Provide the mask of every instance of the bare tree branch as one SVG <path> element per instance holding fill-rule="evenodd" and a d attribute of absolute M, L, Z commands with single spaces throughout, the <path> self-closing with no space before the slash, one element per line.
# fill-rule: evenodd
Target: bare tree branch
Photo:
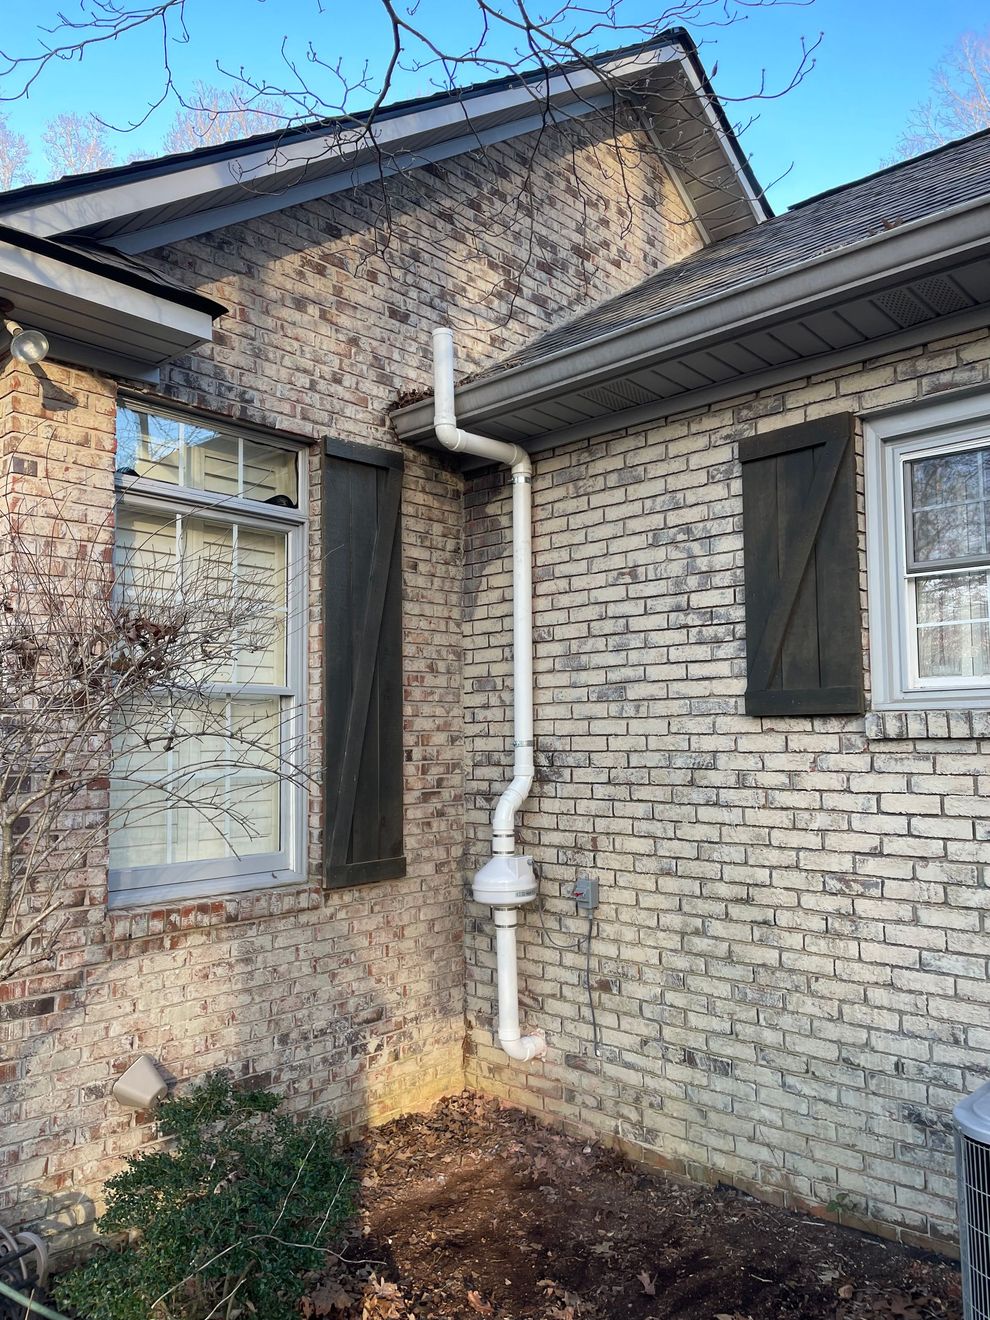
<path fill-rule="evenodd" d="M 108 167 L 116 163 L 116 151 L 108 140 L 106 127 L 92 115 L 65 112 L 57 115 L 47 123 L 41 135 L 41 143 L 53 177 L 90 172 Z"/>
<path fill-rule="evenodd" d="M 932 95 L 912 112 L 905 131 L 897 141 L 898 156 L 913 155 L 990 126 L 990 29 L 982 33 L 966 32 L 937 64 L 932 77 Z"/>
<path fill-rule="evenodd" d="M 27 138 L 15 131 L 5 116 L 0 116 L 0 189 L 7 190 L 31 182 L 30 159 L 30 145 Z"/>
<path fill-rule="evenodd" d="M 82 540 L 68 496 L 51 491 L 41 506 L 9 496 L 0 519 L 0 889 L 0 984 L 53 957 L 82 874 L 90 867 L 104 868 L 111 835 L 156 824 L 178 810 L 230 845 L 231 830 L 248 848 L 257 831 L 250 794 L 242 801 L 228 792 L 229 778 L 248 769 L 262 795 L 306 774 L 300 749 L 283 737 L 282 716 L 259 701 L 230 706 L 240 689 L 230 682 L 235 660 L 267 651 L 279 625 L 271 574 L 239 564 L 234 579 L 229 558 L 207 546 L 181 561 L 181 572 L 158 561 L 145 545 L 129 545 L 110 556 L 110 528 L 88 528 Z"/>

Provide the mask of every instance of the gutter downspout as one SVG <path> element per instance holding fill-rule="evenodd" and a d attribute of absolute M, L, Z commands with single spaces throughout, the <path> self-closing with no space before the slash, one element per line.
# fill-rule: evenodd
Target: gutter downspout
<path fill-rule="evenodd" d="M 448 450 L 471 454 L 505 464 L 511 469 L 512 494 L 514 759 L 512 779 L 499 798 L 492 815 L 492 857 L 473 879 L 474 900 L 493 906 L 496 935 L 498 995 L 498 1038 L 504 1052 L 515 1061 L 527 1061 L 546 1053 L 546 1043 L 542 1033 L 522 1037 L 519 1025 L 516 935 L 519 907 L 535 899 L 537 887 L 531 859 L 515 853 L 515 818 L 532 787 L 534 775 L 532 598 L 532 462 L 521 447 L 465 431 L 457 426 L 454 402 L 454 335 L 448 327 L 433 330 L 435 434 Z"/>

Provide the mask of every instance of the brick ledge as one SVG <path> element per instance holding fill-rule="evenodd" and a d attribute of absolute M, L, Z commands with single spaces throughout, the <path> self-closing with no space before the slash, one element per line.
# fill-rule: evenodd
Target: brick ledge
<path fill-rule="evenodd" d="M 990 710 L 884 710 L 868 712 L 865 717 L 865 733 L 869 740 L 897 740 L 904 741 L 925 739 L 966 740 L 990 738 Z"/>

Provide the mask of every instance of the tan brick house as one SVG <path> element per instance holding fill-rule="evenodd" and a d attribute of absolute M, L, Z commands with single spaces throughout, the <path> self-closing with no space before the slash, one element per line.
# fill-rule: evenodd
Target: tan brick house
<path fill-rule="evenodd" d="M 11 359 L 3 377 L 5 499 L 42 503 L 54 478 L 72 489 L 80 526 L 169 541 L 218 523 L 284 586 L 285 631 L 271 657 L 222 699 L 290 712 L 321 770 L 320 785 L 263 791 L 250 835 L 212 848 L 180 817 L 114 832 L 85 868 L 56 965 L 3 988 L 0 1217 L 54 1225 L 87 1215 L 102 1181 L 146 1130 L 109 1098 L 112 1080 L 143 1052 L 179 1082 L 221 1065 L 271 1081 L 295 1108 L 331 1111 L 350 1127 L 382 1120 L 469 1083 L 695 1178 L 717 1178 L 820 1212 L 841 1193 L 859 1220 L 909 1241 L 953 1235 L 951 1106 L 988 1075 L 987 991 L 990 494 L 990 137 L 978 136 L 771 217 L 683 34 L 670 38 L 551 78 L 494 84 L 393 108 L 370 141 L 328 125 L 22 190 L 0 199 L 0 290 L 17 322 L 46 332 L 50 354 L 33 368 Z M 536 761 L 512 851 L 534 859 L 541 898 L 520 911 L 519 1003 L 536 1058 L 514 1061 L 498 1046 L 493 914 L 466 896 L 464 879 L 486 863 L 488 813 L 509 773 L 514 743 Z M 520 484 L 532 493 L 533 739 L 513 737 L 511 505 Z M 516 451 L 513 470 L 444 452 L 434 433 L 430 329 L 452 323 L 467 381 L 456 390 L 457 425 Z M 598 893 L 592 915 L 575 912 L 574 886 Z M 468 218 L 503 209 L 513 222 L 485 227 Z"/>

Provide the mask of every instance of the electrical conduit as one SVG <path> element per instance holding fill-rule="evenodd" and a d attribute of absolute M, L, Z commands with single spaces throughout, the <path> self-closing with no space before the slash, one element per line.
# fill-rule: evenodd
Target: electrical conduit
<path fill-rule="evenodd" d="M 510 467 L 512 486 L 513 632 L 512 663 L 513 667 L 514 737 L 513 778 L 496 803 L 492 820 L 492 857 L 474 878 L 473 889 L 475 900 L 493 906 L 496 931 L 498 998 L 498 1038 L 503 1051 L 515 1061 L 527 1061 L 546 1053 L 546 1043 L 542 1033 L 522 1036 L 519 1025 L 516 934 L 519 907 L 536 898 L 536 882 L 531 859 L 516 853 L 515 819 L 532 786 L 534 775 L 533 711 L 532 566 L 532 463 L 527 453 L 518 446 L 462 430 L 457 425 L 454 402 L 454 351 L 452 330 L 443 327 L 433 331 L 435 434 L 445 448 L 502 463 Z"/>

